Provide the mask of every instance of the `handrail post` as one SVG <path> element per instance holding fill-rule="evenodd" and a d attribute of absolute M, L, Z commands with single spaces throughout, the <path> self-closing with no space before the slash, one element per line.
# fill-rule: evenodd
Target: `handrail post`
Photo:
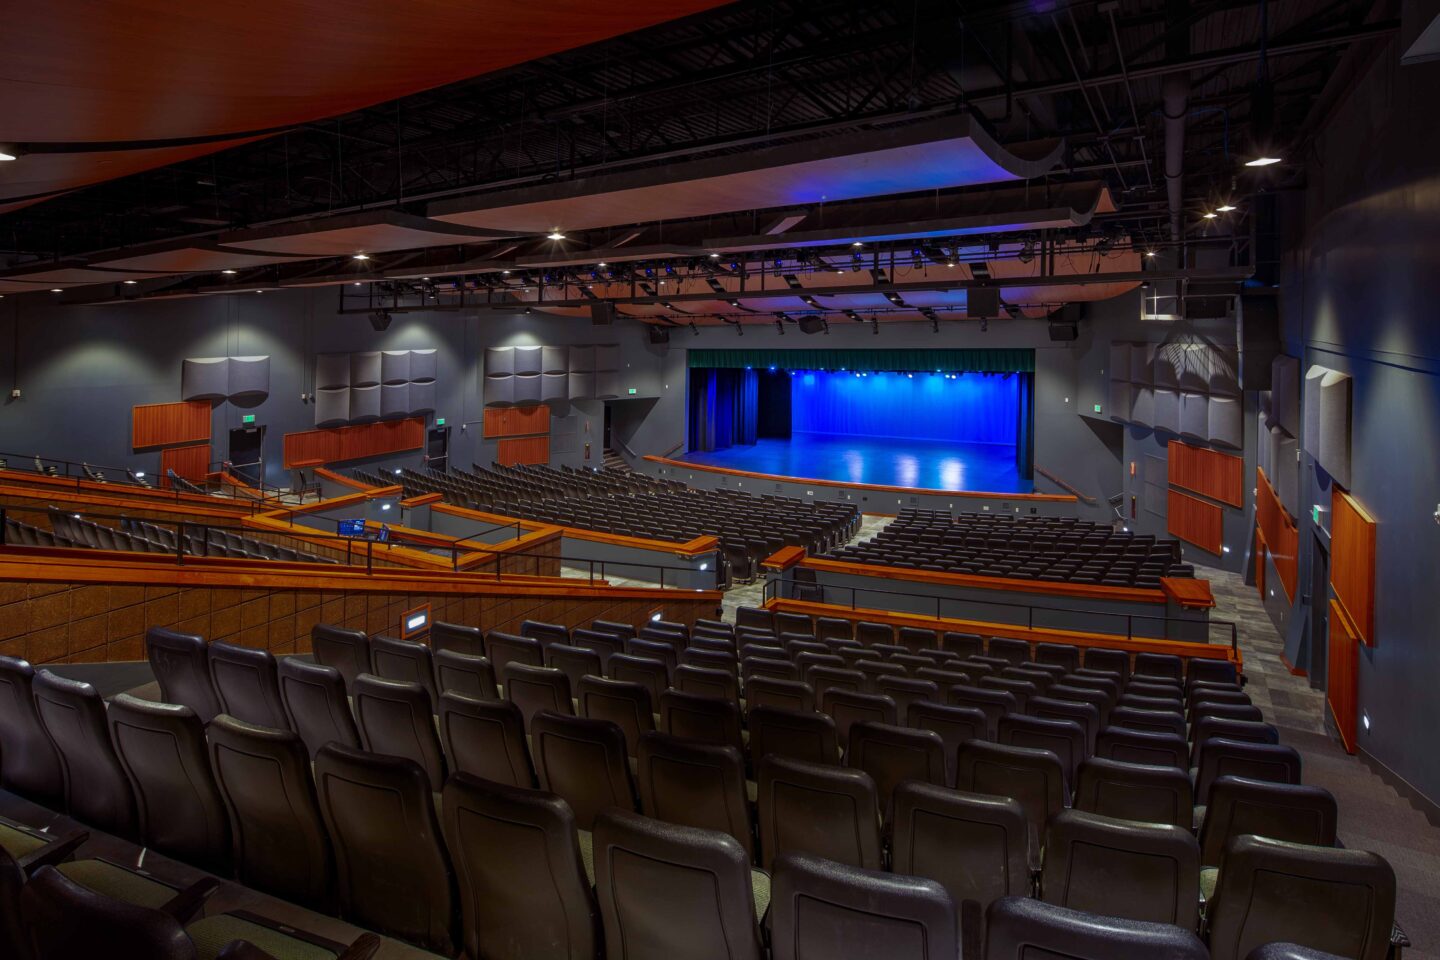
<path fill-rule="evenodd" d="M 6 526 L 7 528 L 6 520 L 7 518 L 5 509 L 0 506 L 0 546 L 5 545 Z"/>
<path fill-rule="evenodd" d="M 373 541 L 367 541 L 367 555 L 366 560 L 367 576 L 373 575 Z"/>
<path fill-rule="evenodd" d="M 186 524 L 183 520 L 178 523 L 177 542 L 177 565 L 184 565 L 184 557 L 187 544 Z"/>

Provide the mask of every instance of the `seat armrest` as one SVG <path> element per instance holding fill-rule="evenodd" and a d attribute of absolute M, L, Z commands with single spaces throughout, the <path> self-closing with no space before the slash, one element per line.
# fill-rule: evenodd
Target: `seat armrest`
<path fill-rule="evenodd" d="M 379 937 L 372 933 L 365 933 L 352 942 L 335 960 L 369 960 L 378 950 L 382 942 Z"/>
<path fill-rule="evenodd" d="M 43 866 L 55 866 L 72 858 L 74 852 L 90 838 L 88 831 L 79 831 L 66 837 L 60 838 L 18 859 L 18 864 L 28 877 Z"/>
<path fill-rule="evenodd" d="M 211 877 L 206 877 L 192 884 L 178 893 L 159 909 L 169 915 L 183 926 L 189 923 L 201 910 L 208 899 L 220 885 L 220 881 Z"/>

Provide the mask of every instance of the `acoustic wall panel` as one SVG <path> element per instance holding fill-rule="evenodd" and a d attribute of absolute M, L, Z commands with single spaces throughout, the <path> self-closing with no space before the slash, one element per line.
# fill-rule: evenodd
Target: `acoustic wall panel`
<path fill-rule="evenodd" d="M 409 351 L 410 355 L 410 379 L 415 382 L 435 381 L 438 372 L 437 359 L 437 350 L 433 348 L 419 349 Z"/>
<path fill-rule="evenodd" d="M 1243 420 L 1242 403 L 1237 397 L 1211 396 L 1207 403 L 1208 417 L 1207 439 L 1213 444 L 1221 445 L 1233 448 L 1240 448 L 1243 444 Z"/>
<path fill-rule="evenodd" d="M 592 373 L 595 369 L 595 347 L 591 345 L 570 346 L 568 353 L 568 373 Z"/>
<path fill-rule="evenodd" d="M 315 395 L 315 422 L 317 426 L 332 426 L 344 424 L 350 420 L 350 389 L 346 387 L 318 389 Z"/>
<path fill-rule="evenodd" d="M 1357 639 L 1369 646 L 1375 645 L 1376 521 L 1353 496 L 1336 487 L 1332 487 L 1332 561 L 1330 571 L 1330 583 L 1339 605 L 1353 627 Z"/>
<path fill-rule="evenodd" d="M 1331 370 L 1321 380 L 1319 422 L 1320 430 L 1318 462 L 1342 487 L 1348 488 L 1351 484 L 1351 379 L 1348 375 Z"/>
<path fill-rule="evenodd" d="M 569 373 L 543 373 L 541 377 L 541 402 L 557 402 L 569 400 Z"/>
<path fill-rule="evenodd" d="M 1238 373 L 1239 360 L 1238 353 L 1232 350 L 1212 348 L 1208 387 L 1211 395 L 1238 396 L 1240 392 Z"/>
<path fill-rule="evenodd" d="M 396 384 L 407 383 L 411 378 L 411 356 L 410 351 L 382 351 L 381 356 L 381 382 L 385 384 Z"/>
<path fill-rule="evenodd" d="M 178 477 L 194 483 L 202 483 L 206 481 L 210 464 L 210 443 L 167 448 L 161 453 L 161 486 L 167 488 L 171 487 L 168 474 L 172 469 Z"/>
<path fill-rule="evenodd" d="M 1131 389 L 1129 422 L 1148 427 L 1154 423 L 1154 392 L 1152 387 L 1140 384 L 1132 384 Z"/>
<path fill-rule="evenodd" d="M 1203 393 L 1207 391 L 1215 353 L 1205 343 L 1185 342 L 1184 343 L 1166 344 L 1163 349 L 1175 351 L 1178 385 L 1183 392 L 1192 393 Z"/>
<path fill-rule="evenodd" d="M 1302 437 L 1303 449 L 1318 461 L 1319 457 L 1320 424 L 1321 416 L 1321 382 L 1329 369 L 1319 365 L 1313 365 L 1307 371 L 1304 378 L 1301 398 L 1303 410 L 1303 432 Z"/>
<path fill-rule="evenodd" d="M 1220 506 L 1172 489 L 1167 492 L 1167 532 L 1212 554 L 1220 555 L 1222 549 L 1223 531 L 1223 511 Z"/>
<path fill-rule="evenodd" d="M 1276 490 L 1281 504 L 1291 516 L 1298 516 L 1300 511 L 1299 498 L 1299 464 L 1296 456 L 1298 449 L 1298 441 L 1282 431 L 1274 455 L 1274 474 L 1266 474 L 1274 477 Z"/>
<path fill-rule="evenodd" d="M 530 374 L 528 375 L 518 375 L 511 379 L 515 380 L 514 391 L 514 402 L 518 404 L 537 403 L 541 400 L 540 378 L 539 374 Z"/>
<path fill-rule="evenodd" d="M 1272 388 L 1270 392 L 1273 418 L 1281 427 L 1293 437 L 1300 436 L 1300 362 L 1297 358 L 1283 355 L 1276 357 L 1272 363 Z"/>
<path fill-rule="evenodd" d="M 620 367 L 620 350 L 618 344 L 600 344 L 595 346 L 595 372 L 619 371 Z"/>
<path fill-rule="evenodd" d="M 1278 459 L 1278 450 L 1283 432 L 1277 427 L 1266 428 L 1262 417 L 1258 425 L 1259 429 L 1256 454 L 1256 466 L 1268 475 L 1275 476 L 1275 465 Z"/>
<path fill-rule="evenodd" d="M 514 347 L 514 371 L 516 375 L 537 375 L 541 372 L 542 364 L 542 348 L 538 346 Z"/>
<path fill-rule="evenodd" d="M 228 368 L 229 379 L 228 396 L 230 400 L 253 399 L 268 396 L 270 379 L 270 356 L 230 357 Z"/>
<path fill-rule="evenodd" d="M 541 372 L 547 374 L 569 373 L 568 348 L 561 346 L 542 346 L 541 351 Z"/>
<path fill-rule="evenodd" d="M 600 399 L 617 398 L 620 394 L 620 376 L 618 372 L 610 371 L 598 371 L 595 375 L 595 398 Z"/>
<path fill-rule="evenodd" d="M 376 385 L 380 382 L 381 372 L 381 355 L 379 351 L 350 353 L 351 370 L 350 375 L 350 386 L 359 387 Z"/>
<path fill-rule="evenodd" d="M 209 440 L 211 436 L 212 410 L 208 401 L 189 401 L 163 404 L 137 405 L 132 408 L 132 447 L 137 449 Z"/>
<path fill-rule="evenodd" d="M 318 391 L 350 386 L 350 355 L 346 353 L 323 353 L 316 356 L 316 380 L 315 385 Z"/>
<path fill-rule="evenodd" d="M 488 377 L 508 376 L 515 374 L 514 348 L 486 348 L 484 360 L 484 374 Z"/>
<path fill-rule="evenodd" d="M 1159 516 L 1164 516 L 1167 506 L 1168 493 L 1167 487 L 1147 482 L 1142 485 L 1142 506 L 1147 512 Z"/>
<path fill-rule="evenodd" d="M 1149 385 L 1153 383 L 1153 367 L 1155 352 L 1155 344 L 1132 344 L 1130 352 L 1130 371 L 1128 379 L 1133 383 Z"/>
<path fill-rule="evenodd" d="M 595 374 L 591 372 L 572 372 L 568 375 L 569 387 L 569 399 L 590 399 L 595 397 Z"/>
<path fill-rule="evenodd" d="M 1244 506 L 1243 473 L 1243 458 L 1172 440 L 1167 446 L 1166 479 L 1170 484 L 1238 508 Z"/>
<path fill-rule="evenodd" d="M 1180 345 L 1163 344 L 1155 351 L 1152 369 L 1152 379 L 1155 386 L 1178 390 L 1180 382 L 1180 371 L 1185 359 Z"/>
<path fill-rule="evenodd" d="M 381 416 L 387 418 L 405 416 L 410 413 L 410 384 L 408 382 L 395 384 L 383 384 L 380 389 Z"/>
<path fill-rule="evenodd" d="M 1154 397 L 1153 416 L 1153 427 L 1157 430 L 1162 430 L 1178 434 L 1180 430 L 1181 420 L 1181 403 L 1180 396 L 1176 391 L 1169 389 L 1162 389 L 1157 387 L 1153 392 Z"/>
<path fill-rule="evenodd" d="M 381 414 L 381 390 L 379 384 L 368 386 L 351 386 L 350 391 L 350 421 L 359 422 L 378 419 Z"/>
<path fill-rule="evenodd" d="M 1131 345 L 1126 342 L 1112 341 L 1110 345 L 1109 373 L 1111 380 L 1128 381 L 1130 372 L 1130 357 Z"/>
<path fill-rule="evenodd" d="M 225 400 L 229 391 L 229 358 L 194 358 L 184 360 L 182 366 L 182 378 L 181 389 L 182 399 L 186 401 L 204 400 L 209 401 Z"/>
<path fill-rule="evenodd" d="M 484 380 L 483 400 L 486 405 L 514 403 L 514 384 L 515 378 L 511 376 L 486 376 Z"/>
<path fill-rule="evenodd" d="M 434 380 L 411 382 L 408 387 L 409 412 L 418 414 L 431 412 L 435 410 L 436 400 L 436 385 Z"/>
<path fill-rule="evenodd" d="M 1125 380 L 1111 380 L 1109 387 L 1109 408 L 1111 418 L 1117 420 L 1126 420 L 1129 414 L 1130 402 L 1130 384 Z"/>
<path fill-rule="evenodd" d="M 1181 399 L 1180 432 L 1182 436 L 1192 437 L 1203 440 L 1208 438 L 1208 399 L 1204 394 L 1183 393 Z"/>

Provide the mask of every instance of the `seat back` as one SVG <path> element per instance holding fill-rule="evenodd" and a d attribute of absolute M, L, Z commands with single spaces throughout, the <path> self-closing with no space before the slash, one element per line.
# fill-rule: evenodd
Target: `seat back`
<path fill-rule="evenodd" d="M 715 699 L 675 690 L 665 690 L 659 700 L 662 730 L 670 735 L 700 742 L 732 747 L 743 754 L 742 727 L 738 704 L 732 701 Z"/>
<path fill-rule="evenodd" d="M 580 715 L 592 719 L 607 720 L 619 726 L 625 736 L 627 752 L 632 757 L 637 755 L 641 736 L 654 729 L 654 709 L 648 688 L 642 684 L 593 676 L 583 677 L 576 690 Z"/>
<path fill-rule="evenodd" d="M 24 920 L 28 945 L 37 960 L 91 960 L 102 957 L 142 957 L 146 960 L 196 960 L 196 949 L 177 920 L 166 912 L 113 899 L 72 882 L 52 866 L 42 866 L 20 894 L 20 912 Z"/>
<path fill-rule="evenodd" d="M 229 819 L 237 879 L 245 885 L 312 908 L 324 909 L 332 898 L 333 866 L 331 847 L 319 810 L 310 774 L 310 759 L 301 738 L 292 732 L 254 726 L 220 714 L 207 728 L 211 768 Z"/>
<path fill-rule="evenodd" d="M 502 669 L 501 676 L 506 698 L 519 707 L 528 729 L 535 714 L 542 711 L 571 715 L 575 714 L 569 679 L 564 672 L 556 668 L 540 667 L 512 662 Z"/>
<path fill-rule="evenodd" d="M 945 887 L 958 904 L 972 899 L 983 907 L 999 897 L 1030 893 L 1030 864 L 1036 853 L 1030 849 L 1029 825 L 1022 807 L 1013 799 L 953 790 L 916 780 L 900 784 L 894 793 L 891 848 L 893 872 L 931 878 Z"/>
<path fill-rule="evenodd" d="M 421 766 L 403 757 L 367 753 L 332 743 L 322 748 L 315 762 L 315 784 L 326 828 L 334 844 L 338 895 L 344 917 L 359 926 L 447 955 L 453 953 L 454 885 L 435 810 L 430 781 Z"/>
<path fill-rule="evenodd" d="M 371 652 L 372 674 L 385 679 L 419 684 L 431 698 L 433 714 L 438 695 L 435 683 L 435 669 L 431 649 L 422 643 L 381 636 L 371 638 Z"/>
<path fill-rule="evenodd" d="M 913 728 L 935 732 L 942 739 L 946 766 L 946 783 L 954 783 L 956 760 L 959 746 L 972 739 L 987 739 L 989 735 L 987 717 L 977 708 L 923 702 L 912 704 L 907 715 L 907 725 Z"/>
<path fill-rule="evenodd" d="M 1278 730 L 1268 723 L 1225 719 L 1211 716 L 1201 716 L 1192 723 L 1190 734 L 1192 745 L 1191 766 L 1198 766 L 1200 746 L 1207 740 L 1214 738 L 1222 738 L 1234 741 L 1268 744 L 1279 744 Z"/>
<path fill-rule="evenodd" d="M 452 693 L 441 695 L 438 722 L 440 736 L 449 767 L 453 771 L 515 787 L 529 788 L 534 786 L 535 778 L 527 745 L 523 718 L 515 704 L 507 700 L 481 700 Z"/>
<path fill-rule="evenodd" d="M 846 689 L 832 688 L 821 699 L 823 712 L 835 719 L 837 732 L 841 743 L 848 743 L 851 729 L 854 724 L 862 722 L 875 722 L 893 725 L 897 723 L 898 711 L 894 700 L 887 695 L 863 693 Z"/>
<path fill-rule="evenodd" d="M 567 676 L 571 690 L 576 692 L 582 680 L 588 677 L 603 677 L 602 659 L 600 654 L 592 650 L 566 644 L 554 643 L 546 647 L 544 651 L 545 666 L 561 670 Z"/>
<path fill-rule="evenodd" d="M 42 724 L 32 690 L 35 671 L 26 660 L 0 655 L 0 787 L 20 794 L 42 804 L 58 805 L 64 801 L 65 785 L 60 759 Z"/>
<path fill-rule="evenodd" d="M 1230 740 L 1223 738 L 1211 738 L 1201 742 L 1198 748 L 1196 783 L 1196 804 L 1207 805 L 1211 784 L 1221 776 L 1236 776 L 1254 780 L 1294 784 L 1301 784 L 1301 757 L 1292 747 L 1276 744 L 1264 744 Z"/>
<path fill-rule="evenodd" d="M 1108 719 L 1108 726 L 1170 734 L 1184 738 L 1186 734 L 1186 725 L 1183 715 L 1177 711 L 1152 710 L 1117 706 L 1110 711 Z"/>
<path fill-rule="evenodd" d="M 1267 782 L 1234 776 L 1222 776 L 1212 782 L 1205 818 L 1200 829 L 1201 863 L 1219 868 L 1225 849 L 1232 838 L 1243 835 L 1251 835 L 1315 846 L 1335 846 L 1338 812 L 1334 796 L 1322 787 Z"/>
<path fill-rule="evenodd" d="M 1035 645 L 1034 661 L 1038 664 L 1053 664 L 1063 667 L 1066 672 L 1074 671 L 1079 665 L 1079 649 L 1077 645 L 1040 642 Z"/>
<path fill-rule="evenodd" d="M 650 694 L 652 704 L 658 708 L 660 695 L 669 687 L 669 671 L 664 662 L 653 658 L 636 656 L 628 654 L 616 654 L 611 657 L 609 663 L 610 676 L 617 680 L 642 684 Z"/>
<path fill-rule="evenodd" d="M 295 657 L 287 657 L 278 664 L 277 672 L 282 698 L 290 728 L 298 733 L 312 759 L 323 744 L 334 741 L 352 747 L 360 747 L 359 733 L 346 695 L 344 680 L 338 669 L 304 661 Z"/>
<path fill-rule="evenodd" d="M 600 935 L 598 915 L 579 853 L 574 815 L 567 804 L 554 794 L 502 785 L 458 772 L 448 780 L 443 793 L 443 830 L 457 880 L 462 922 L 461 945 L 467 956 L 512 960 L 594 960 Z"/>
<path fill-rule="evenodd" d="M 648 816 L 670 823 L 727 833 L 742 845 L 748 862 L 753 860 L 753 838 L 746 792 L 744 757 L 732 747 L 698 743 L 651 731 L 641 739 L 637 765 L 637 779 L 642 811 Z"/>
<path fill-rule="evenodd" d="M 156 627 L 148 629 L 145 636 L 147 658 L 160 690 L 162 700 L 167 703 L 182 704 L 191 708 L 203 723 L 208 723 L 222 708 L 210 676 L 207 644 L 202 637 Z"/>
<path fill-rule="evenodd" d="M 962 745 L 958 756 L 956 789 L 1015 799 L 1024 811 L 1031 827 L 1032 849 L 1039 849 L 1039 840 L 1050 817 L 1065 807 L 1065 771 L 1055 754 L 1047 750 L 971 740 Z"/>
<path fill-rule="evenodd" d="M 916 780 L 944 786 L 949 784 L 944 753 L 944 743 L 939 734 L 932 731 L 881 723 L 861 722 L 851 727 L 845 761 L 847 766 L 866 771 L 875 782 L 880 808 L 889 817 L 894 790 L 903 781 Z"/>
<path fill-rule="evenodd" d="M 1168 766 L 1180 769 L 1188 769 L 1187 759 L 1190 748 L 1184 738 L 1171 733 L 1134 730 L 1122 727 L 1105 727 L 1097 738 L 1095 755 L 1104 759 L 1139 764 Z"/>
<path fill-rule="evenodd" d="M 1130 654 L 1125 651 L 1102 648 L 1087 648 L 1084 654 L 1083 663 L 1086 669 L 1094 671 L 1102 671 L 1118 675 L 1122 683 L 1130 676 Z"/>
<path fill-rule="evenodd" d="M 434 793 L 442 789 L 447 773 L 445 758 L 432 717 L 430 696 L 420 684 L 389 680 L 362 673 L 352 685 L 353 702 L 361 744 L 366 752 L 387 756 L 408 758 L 423 769 Z"/>
<path fill-rule="evenodd" d="M 666 823 L 632 813 L 608 811 L 596 823 L 593 842 L 597 899 L 603 921 L 606 957 L 643 960 L 760 960 L 764 957 L 751 887 L 750 865 L 741 846 L 728 834 Z"/>
<path fill-rule="evenodd" d="M 477 699 L 496 700 L 499 696 L 494 669 L 488 658 L 464 653 L 457 650 L 442 649 L 434 651 L 435 688 L 440 695 L 449 692 Z"/>
<path fill-rule="evenodd" d="M 952 685 L 947 694 L 947 703 L 951 705 L 970 707 L 982 710 L 987 719 L 988 739 L 994 739 L 998 734 L 999 719 L 1008 713 L 1018 712 L 1020 708 L 1017 700 L 1011 692 L 966 685 Z"/>
<path fill-rule="evenodd" d="M 777 865 L 772 888 L 771 920 L 775 960 L 870 960 L 879 956 L 891 960 L 953 960 L 960 955 L 958 905 L 938 882 L 923 878 L 861 869 L 802 855 L 787 855 Z"/>
<path fill-rule="evenodd" d="M 593 830 L 595 819 L 600 812 L 610 807 L 635 810 L 635 797 L 623 733 L 615 723 L 540 710 L 531 720 L 531 741 L 536 771 L 541 789 L 556 793 L 572 807 L 579 830 Z"/>
<path fill-rule="evenodd" d="M 429 635 L 430 643 L 433 652 L 438 655 L 441 651 L 448 651 L 471 657 L 486 657 L 486 651 L 483 632 L 478 628 L 437 621 L 431 624 Z"/>
<path fill-rule="evenodd" d="M 577 648 L 589 650 L 599 655 L 603 670 L 608 672 L 609 658 L 615 654 L 624 652 L 624 640 L 611 634 L 580 628 L 571 631 L 570 645 Z"/>
<path fill-rule="evenodd" d="M 43 669 L 34 674 L 32 687 L 37 713 L 58 755 L 63 778 L 66 811 L 73 817 L 93 827 L 127 838 L 135 837 L 138 827 L 135 800 L 128 780 L 114 750 L 107 724 L 105 705 L 98 692 L 90 684 L 64 678 Z"/>
<path fill-rule="evenodd" d="M 876 680 L 875 692 L 890 697 L 897 705 L 897 722 L 903 725 L 907 723 L 908 709 L 912 704 L 923 703 L 944 703 L 939 694 L 939 686 L 934 681 L 910 677 L 881 677 Z"/>
<path fill-rule="evenodd" d="M 841 760 L 835 723 L 831 717 L 817 712 L 806 712 L 763 706 L 752 706 L 748 714 L 750 756 L 757 767 L 764 756 L 773 755 L 788 757 L 811 763 L 838 765 Z"/>
<path fill-rule="evenodd" d="M 363 673 L 371 673 L 369 638 L 364 632 L 327 624 L 316 624 L 311 631 L 312 654 L 316 663 L 336 668 L 344 678 L 347 689 L 356 677 Z"/>
<path fill-rule="evenodd" d="M 1239 681 L 1234 663 L 1222 660 L 1197 658 L 1192 657 L 1186 663 L 1186 686 L 1199 682 L 1211 682 L 1234 683 Z"/>
<path fill-rule="evenodd" d="M 212 680 L 224 712 L 246 723 L 278 729 L 289 729 L 289 723 L 280 694 L 276 661 L 273 655 L 267 651 L 216 641 L 209 645 L 209 661 Z"/>
<path fill-rule="evenodd" d="M 991 637 L 988 646 L 988 656 L 1004 660 L 1010 663 L 1022 663 L 1030 661 L 1032 656 L 1029 642 L 1024 640 L 998 637 Z"/>
<path fill-rule="evenodd" d="M 1081 763 L 1077 777 L 1074 805 L 1076 809 L 1113 818 L 1148 823 L 1157 823 L 1189 828 L 1193 820 L 1193 788 L 1188 774 L 1179 768 L 1143 765 L 1092 757 Z"/>
<path fill-rule="evenodd" d="M 673 673 L 672 683 L 675 688 L 686 693 L 739 703 L 739 683 L 736 675 L 728 671 L 686 664 L 681 664 Z"/>
<path fill-rule="evenodd" d="M 1088 754 L 1085 731 L 1078 723 L 1069 720 L 1047 719 L 1024 715 L 1010 715 L 1001 719 L 997 741 L 1002 744 L 1048 750 L 1059 758 L 1068 783 L 1072 783 L 1080 763 Z"/>
<path fill-rule="evenodd" d="M 1048 696 L 1033 698 L 1027 706 L 1027 712 L 1030 716 L 1045 719 L 1072 721 L 1080 725 L 1085 735 L 1085 751 L 1087 755 L 1093 753 L 1095 742 L 1100 730 L 1100 712 L 1094 704 L 1085 702 L 1060 699 Z"/>
<path fill-rule="evenodd" d="M 216 872 L 227 873 L 231 851 L 228 817 L 210 768 L 204 726 L 196 714 L 187 706 L 150 702 L 120 693 L 109 706 L 108 719 L 112 742 L 136 798 L 140 842 L 163 853 Z"/>
<path fill-rule="evenodd" d="M 1210 960 L 1206 947 L 1194 933 L 1172 925 L 1103 917 L 1017 896 L 995 901 L 987 911 L 985 960 L 1037 960 L 1053 958 L 1069 960 Z"/>
<path fill-rule="evenodd" d="M 1183 681 L 1185 674 L 1184 662 L 1181 657 L 1171 654 L 1143 652 L 1135 654 L 1133 676 L 1140 677 L 1157 677 Z"/>
<path fill-rule="evenodd" d="M 1394 872 L 1383 858 L 1371 852 L 1304 845 L 1246 835 L 1233 838 L 1224 853 L 1224 863 L 1214 897 L 1208 908 L 1212 960 L 1242 960 L 1258 945 L 1280 941 L 1321 949 L 1357 960 L 1381 960 L 1387 955 L 1395 908 L 1396 893 Z"/>
<path fill-rule="evenodd" d="M 612 635 L 622 640 L 634 637 L 637 629 L 631 624 L 596 619 L 591 624 L 591 631 Z"/>
<path fill-rule="evenodd" d="M 779 855 L 790 852 L 804 853 L 871 869 L 881 868 L 878 794 L 873 779 L 862 770 L 810 763 L 770 754 L 758 763 L 758 812 L 763 866 L 768 870 Z"/>
<path fill-rule="evenodd" d="M 493 630 L 486 635 L 486 650 L 497 678 L 503 683 L 504 670 L 511 663 L 524 664 L 537 667 L 543 665 L 543 649 L 540 640 Z"/>
<path fill-rule="evenodd" d="M 1186 827 L 1167 824 L 1125 821 L 1076 810 L 1063 810 L 1052 818 L 1046 831 L 1044 866 L 1041 881 L 1042 899 L 1055 905 L 1133 920 L 1172 924 L 1193 930 L 1199 921 L 1200 873 L 1199 848 L 1192 832 Z"/>

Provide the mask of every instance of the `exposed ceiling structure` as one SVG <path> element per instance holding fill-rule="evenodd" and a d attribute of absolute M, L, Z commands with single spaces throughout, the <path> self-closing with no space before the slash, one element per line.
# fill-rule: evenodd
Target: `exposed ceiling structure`
<path fill-rule="evenodd" d="M 834 320 L 944 319 L 965 313 L 968 288 L 998 286 L 1008 314 L 1040 317 L 1063 302 L 1110 298 L 1149 277 L 1187 279 L 1199 258 L 1241 278 L 1263 261 L 1267 198 L 1296 179 L 1294 163 L 1341 58 L 1363 56 L 1398 27 L 1388 6 L 1348 0 L 1002 2 L 767 0 L 628 4 L 602 11 L 580 0 L 476 5 L 449 0 L 404 5 L 368 0 L 339 7 L 261 0 L 242 8 L 156 13 L 154 0 L 118 0 L 82 17 L 71 0 L 25 8 L 0 35 L 0 150 L 20 155 L 0 168 L 0 295 L 30 292 L 80 303 L 325 285 L 339 288 L 344 310 L 370 311 L 516 305 L 579 315 L 600 299 L 656 324 L 774 322 L 815 314 Z M 1262 153 L 1283 162 L 1248 167 Z"/>

